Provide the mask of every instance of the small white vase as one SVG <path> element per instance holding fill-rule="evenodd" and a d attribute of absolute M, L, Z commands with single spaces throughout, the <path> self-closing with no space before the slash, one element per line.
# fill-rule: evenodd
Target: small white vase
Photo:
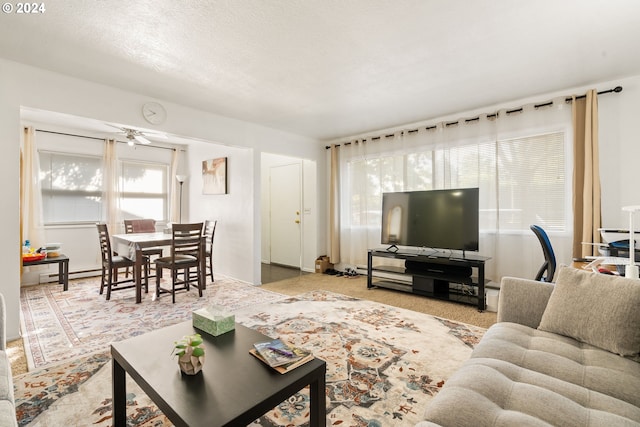
<path fill-rule="evenodd" d="M 184 354 L 178 358 L 179 366 L 182 372 L 188 375 L 194 375 L 201 371 L 205 360 L 205 355 L 197 357 L 192 355 L 193 349 L 192 347 L 187 347 Z"/>

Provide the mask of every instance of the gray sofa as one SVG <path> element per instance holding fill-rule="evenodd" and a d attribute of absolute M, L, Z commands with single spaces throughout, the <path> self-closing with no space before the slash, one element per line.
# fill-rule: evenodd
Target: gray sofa
<path fill-rule="evenodd" d="M 437 426 L 640 426 L 640 281 L 564 267 L 560 270 L 556 284 L 513 278 L 502 279 L 498 311 L 498 323 L 489 328 L 467 362 L 448 379 L 441 390 L 426 408 L 423 420 L 416 427 Z"/>
<path fill-rule="evenodd" d="M 17 426 L 16 414 L 14 400 L 14 390 L 11 369 L 9 359 L 6 350 L 6 310 L 4 298 L 0 293 L 0 383 L 0 426 L 6 427 Z"/>

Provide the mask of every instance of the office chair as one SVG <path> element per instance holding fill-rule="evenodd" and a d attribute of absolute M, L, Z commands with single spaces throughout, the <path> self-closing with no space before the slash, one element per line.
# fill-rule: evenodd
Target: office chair
<path fill-rule="evenodd" d="M 550 241 L 546 232 L 540 227 L 536 225 L 531 225 L 530 228 L 537 237 L 540 242 L 543 252 L 545 260 L 535 277 L 536 281 L 552 282 L 556 268 L 556 258 Z M 546 270 L 546 277 L 544 275 Z"/>

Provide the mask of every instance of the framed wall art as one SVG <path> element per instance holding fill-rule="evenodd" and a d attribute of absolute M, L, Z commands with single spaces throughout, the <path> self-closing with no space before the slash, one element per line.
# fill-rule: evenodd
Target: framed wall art
<path fill-rule="evenodd" d="M 213 195 L 218 194 L 227 194 L 227 158 L 225 157 L 202 161 L 203 194 L 209 194 Z"/>

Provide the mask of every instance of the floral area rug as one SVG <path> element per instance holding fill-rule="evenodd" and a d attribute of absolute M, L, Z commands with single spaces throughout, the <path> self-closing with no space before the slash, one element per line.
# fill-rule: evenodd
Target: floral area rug
<path fill-rule="evenodd" d="M 290 297 L 263 304 L 241 307 L 234 310 L 236 322 L 308 349 L 327 362 L 327 425 L 365 427 L 414 425 L 420 419 L 425 407 L 451 374 L 469 357 L 473 348 L 484 333 L 484 329 L 398 308 L 323 291 L 314 291 L 294 297 Z M 97 353 L 14 377 L 17 414 L 20 426 L 111 426 L 111 360 L 107 351 Z M 308 389 L 304 389 L 254 422 L 251 426 L 308 426 L 309 400 Z M 148 427 L 171 426 L 170 422 L 127 375 L 128 425 Z"/>
<path fill-rule="evenodd" d="M 231 310 L 285 298 L 287 296 L 218 275 L 214 283 L 208 282 L 202 298 L 198 297 L 197 288 L 176 294 L 176 303 L 172 304 L 170 295 L 164 293 L 158 300 L 153 298 L 155 285 L 150 286 L 150 293 L 144 293 L 141 304 L 135 304 L 135 289 L 129 289 L 112 292 L 110 301 L 106 301 L 105 295 L 99 295 L 100 277 L 70 281 L 69 290 L 64 292 L 60 286 L 48 284 L 22 288 L 20 297 L 23 340 L 29 370 L 83 356 L 96 351 L 107 350 L 111 342 L 115 342 L 156 329 L 190 319 L 193 310 L 214 304 L 224 306 Z"/>

